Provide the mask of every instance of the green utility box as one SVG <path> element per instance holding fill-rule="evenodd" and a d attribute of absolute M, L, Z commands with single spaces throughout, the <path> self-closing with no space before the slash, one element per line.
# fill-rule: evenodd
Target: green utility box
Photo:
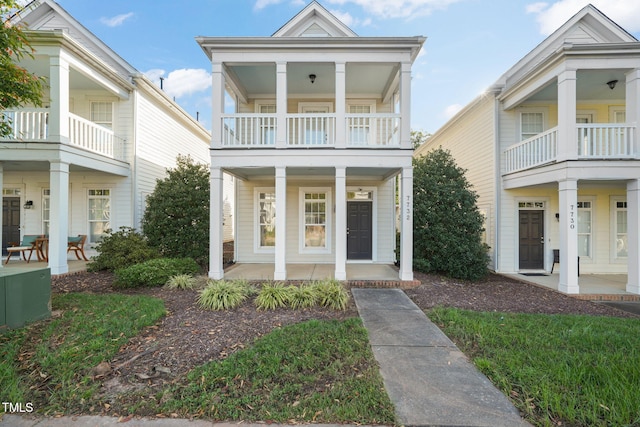
<path fill-rule="evenodd" d="M 0 273 L 0 330 L 7 328 L 18 328 L 23 326 L 27 323 L 51 317 L 51 277 L 49 268 L 33 270 L 27 269 L 1 268 Z"/>

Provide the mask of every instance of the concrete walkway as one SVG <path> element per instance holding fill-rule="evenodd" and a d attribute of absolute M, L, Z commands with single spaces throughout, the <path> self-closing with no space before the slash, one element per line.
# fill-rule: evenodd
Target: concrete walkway
<path fill-rule="evenodd" d="M 528 426 L 529 424 L 521 419 L 518 412 L 505 396 L 500 392 L 426 316 L 400 289 L 351 289 L 358 309 L 369 335 L 369 339 L 389 396 L 395 406 L 399 422 L 406 426 L 486 426 L 499 427 Z"/>

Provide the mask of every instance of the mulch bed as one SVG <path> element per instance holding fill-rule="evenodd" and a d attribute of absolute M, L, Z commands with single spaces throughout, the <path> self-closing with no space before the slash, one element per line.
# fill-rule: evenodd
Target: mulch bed
<path fill-rule="evenodd" d="M 239 309 L 226 311 L 211 311 L 200 309 L 196 303 L 198 291 L 171 290 L 164 288 L 150 288 L 130 290 L 116 290 L 112 289 L 113 275 L 105 272 L 83 273 L 53 278 L 51 290 L 55 293 L 75 292 L 141 294 L 157 297 L 163 299 L 168 313 L 158 324 L 147 328 L 121 348 L 119 353 L 101 372 L 105 395 L 116 394 L 145 387 L 155 388 L 178 379 L 194 367 L 212 360 L 221 359 L 250 344 L 257 338 L 279 327 L 312 319 L 343 319 L 358 315 L 352 299 L 344 312 L 318 308 L 301 310 L 282 309 L 271 311 L 257 311 L 252 302 L 246 302 Z M 578 299 L 550 290 L 493 274 L 483 281 L 469 282 L 417 273 L 416 278 L 422 285 L 404 292 L 423 310 L 438 306 L 446 306 L 481 311 L 563 314 L 582 314 L 598 316 L 639 317 L 611 307 Z"/>

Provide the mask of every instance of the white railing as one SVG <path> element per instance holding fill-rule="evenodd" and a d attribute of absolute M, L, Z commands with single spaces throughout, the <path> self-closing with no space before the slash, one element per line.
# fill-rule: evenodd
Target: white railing
<path fill-rule="evenodd" d="M 11 136 L 6 139 L 25 141 L 42 141 L 47 139 L 48 135 L 48 111 L 43 109 L 23 109 L 19 110 L 9 110 L 2 112 L 3 116 L 9 119 L 13 131 Z"/>
<path fill-rule="evenodd" d="M 346 117 L 347 139 L 347 146 L 352 147 L 369 147 L 373 148 L 388 147 L 400 147 L 399 133 L 400 125 L 400 116 L 396 114 L 348 114 Z"/>
<path fill-rule="evenodd" d="M 334 146 L 335 138 L 335 115 L 327 114 L 318 115 L 314 114 L 289 114 L 287 117 L 287 132 L 288 140 L 287 145 L 291 147 L 329 147 Z"/>
<path fill-rule="evenodd" d="M 231 147 L 274 147 L 276 135 L 276 114 L 233 114 L 231 115 L 224 115 L 222 118 L 223 131 L 222 140 L 222 146 Z"/>
<path fill-rule="evenodd" d="M 635 136 L 636 126 L 625 124 L 577 124 L 577 133 L 578 157 L 584 159 L 628 158 L 635 158 L 638 154 L 638 149 Z"/>
<path fill-rule="evenodd" d="M 505 152 L 505 172 L 510 173 L 530 168 L 552 162 L 556 159 L 557 153 L 557 127 L 556 127 L 521 142 L 508 148 Z"/>
<path fill-rule="evenodd" d="M 112 158 L 124 160 L 124 140 L 116 136 L 113 131 L 69 112 L 69 144 Z M 60 142 L 49 140 L 49 109 L 22 109 L 2 113 L 11 120 L 13 134 L 6 139 L 32 142 Z"/>

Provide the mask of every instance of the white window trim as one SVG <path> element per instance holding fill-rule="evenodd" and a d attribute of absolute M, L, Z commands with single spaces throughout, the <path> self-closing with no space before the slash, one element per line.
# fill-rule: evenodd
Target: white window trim
<path fill-rule="evenodd" d="M 617 122 L 615 121 L 616 113 L 623 112 L 624 112 L 626 117 L 626 107 L 622 105 L 617 105 L 613 106 L 609 106 L 609 122 L 612 123 L 625 123 L 623 122 Z M 626 118 L 626 121 L 628 121 L 628 118 Z"/>
<path fill-rule="evenodd" d="M 299 254 L 330 254 L 332 249 L 332 242 L 331 238 L 333 229 L 332 216 L 333 209 L 331 187 L 299 187 Z M 325 232 L 325 248 L 305 248 L 305 193 L 326 193 L 326 206 L 325 213 L 326 217 Z"/>
<path fill-rule="evenodd" d="M 522 120 L 522 115 L 528 113 L 542 113 L 542 129 L 541 133 L 549 129 L 548 122 L 548 110 L 545 108 L 523 108 L 518 110 L 518 115 L 517 117 L 518 123 L 517 127 L 518 131 L 517 137 L 518 141 L 524 141 L 523 137 Z"/>
<path fill-rule="evenodd" d="M 587 118 L 591 120 L 591 121 L 587 123 L 598 123 L 598 119 L 597 110 L 587 110 L 580 109 L 576 110 L 576 120 L 581 117 Z"/>
<path fill-rule="evenodd" d="M 333 113 L 333 103 L 331 102 L 299 102 L 298 105 L 298 112 L 302 114 L 303 113 L 305 108 L 325 108 L 329 109 L 327 114 L 329 114 Z"/>
<path fill-rule="evenodd" d="M 594 263 L 594 255 L 597 248 L 596 239 L 597 234 L 596 227 L 597 223 L 596 218 L 597 211 L 596 206 L 596 196 L 584 196 L 582 197 L 578 197 L 577 202 L 590 202 L 592 206 L 588 209 L 591 213 L 591 232 L 589 233 L 590 237 L 590 256 L 580 255 L 580 262 L 590 263 Z M 577 212 L 578 211 L 586 208 L 577 208 Z M 584 233 L 577 233 L 578 235 Z"/>
<path fill-rule="evenodd" d="M 254 235 L 254 253 L 275 253 L 275 246 L 271 247 L 265 246 L 260 246 L 260 242 L 259 203 L 259 197 L 260 193 L 265 193 L 270 192 L 275 194 L 275 187 L 254 187 L 254 213 L 253 217 Z"/>
<path fill-rule="evenodd" d="M 113 223 L 112 215 L 115 211 L 113 203 L 113 189 L 110 187 L 96 186 L 86 187 L 86 216 L 87 238 L 87 244 L 94 244 L 99 243 L 92 241 L 91 236 L 91 223 L 93 222 L 90 218 L 90 214 L 89 210 L 90 208 L 89 200 L 93 197 L 98 198 L 105 198 L 108 196 L 91 196 L 90 191 L 94 190 L 98 190 L 102 191 L 107 190 L 109 191 L 109 205 L 110 209 L 109 214 L 110 216 L 109 221 L 111 226 L 110 228 L 115 231 Z"/>
<path fill-rule="evenodd" d="M 348 99 L 347 101 L 346 110 L 348 114 L 353 114 L 348 112 L 351 106 L 366 106 L 370 107 L 370 113 L 368 114 L 375 114 L 376 112 L 376 107 L 377 105 L 375 100 L 365 99 Z"/>
<path fill-rule="evenodd" d="M 45 223 L 49 225 L 49 231 L 51 227 L 50 214 L 51 216 L 50 204 L 51 200 L 50 193 L 50 188 L 42 188 L 41 193 L 41 226 L 42 234 L 47 234 L 47 227 L 45 227 Z M 45 220 L 44 216 L 45 210 L 45 200 L 48 200 L 49 206 L 49 219 Z"/>
<path fill-rule="evenodd" d="M 617 254 L 616 244 L 617 236 L 617 218 L 616 214 L 617 210 L 616 204 L 619 202 L 627 202 L 626 196 L 612 196 L 610 204 L 610 262 L 618 264 L 627 264 L 628 260 L 628 257 L 618 257 Z M 628 216 L 628 209 L 627 214 Z M 628 241 L 628 234 L 627 239 Z"/>

